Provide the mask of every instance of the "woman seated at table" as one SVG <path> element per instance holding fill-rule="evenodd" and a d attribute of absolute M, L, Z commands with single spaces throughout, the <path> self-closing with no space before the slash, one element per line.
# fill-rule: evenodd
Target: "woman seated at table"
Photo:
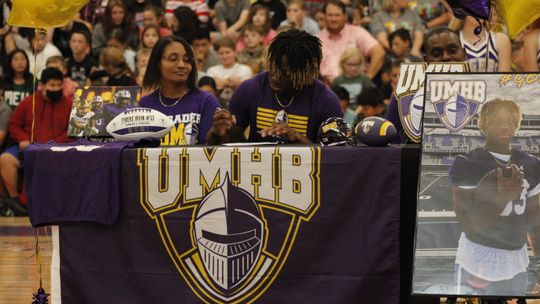
<path fill-rule="evenodd" d="M 144 88 L 149 91 L 155 90 L 141 99 L 140 106 L 155 109 L 169 116 L 174 122 L 174 128 L 161 141 L 161 145 L 182 145 L 201 144 L 205 143 L 206 135 L 212 124 L 214 111 L 219 108 L 219 104 L 215 96 L 198 89 L 196 85 L 197 77 L 197 70 L 192 49 L 188 42 L 182 38 L 174 36 L 161 38 L 154 47 L 150 56 L 146 72 L 143 81 Z"/>

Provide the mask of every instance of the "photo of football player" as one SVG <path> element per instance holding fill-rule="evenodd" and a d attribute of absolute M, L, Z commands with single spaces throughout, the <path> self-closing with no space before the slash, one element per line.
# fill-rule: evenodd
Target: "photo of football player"
<path fill-rule="evenodd" d="M 516 132 L 520 129 L 522 113 L 515 101 L 503 99 L 494 99 L 485 103 L 480 110 L 478 127 L 485 140 L 484 144 L 472 150 L 465 155 L 457 156 L 451 167 L 449 172 L 452 189 L 455 212 L 462 231 L 459 241 L 455 260 L 456 272 L 457 294 L 490 295 L 525 295 L 527 291 L 527 272 L 530 263 L 527 247 L 528 236 L 534 255 L 540 255 L 536 248 L 535 233 L 540 222 L 540 207 L 539 203 L 540 183 L 540 160 L 536 157 L 512 147 L 512 140 Z"/>
<path fill-rule="evenodd" d="M 121 113 L 126 110 L 135 107 L 133 106 L 134 100 L 133 102 L 132 96 L 129 90 L 125 89 L 122 89 L 115 92 L 113 96 L 113 102 L 111 103 L 105 104 L 104 108 L 104 112 L 105 122 L 108 123 L 115 117 Z"/>
<path fill-rule="evenodd" d="M 94 116 L 94 112 L 91 111 L 91 105 L 89 101 L 85 99 L 80 99 L 75 101 L 75 106 L 72 110 L 69 128 L 68 132 L 68 136 L 75 136 L 82 137 L 97 134 L 98 130 L 94 126 L 92 122 L 92 117 Z"/>
<path fill-rule="evenodd" d="M 91 119 L 91 122 L 94 127 L 98 130 L 97 135 L 106 136 L 109 134 L 106 131 L 106 125 L 105 121 L 103 108 L 104 104 L 103 98 L 99 95 L 96 95 L 93 99 L 91 105 L 91 110 L 94 114 Z"/>

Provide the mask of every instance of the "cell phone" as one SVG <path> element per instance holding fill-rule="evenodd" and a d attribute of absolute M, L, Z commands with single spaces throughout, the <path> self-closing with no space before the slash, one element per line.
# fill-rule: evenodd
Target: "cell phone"
<path fill-rule="evenodd" d="M 502 173 L 503 177 L 511 177 L 512 175 L 512 168 L 510 167 L 503 167 L 502 169 Z"/>

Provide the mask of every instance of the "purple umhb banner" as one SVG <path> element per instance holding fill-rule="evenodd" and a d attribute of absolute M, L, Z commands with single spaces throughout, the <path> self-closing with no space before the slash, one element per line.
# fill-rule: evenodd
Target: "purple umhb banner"
<path fill-rule="evenodd" d="M 61 224 L 54 239 L 53 284 L 53 303 L 358 303 L 399 303 L 399 217 L 401 148 L 378 148 L 340 147 L 334 148 L 277 146 L 244 147 L 212 147 L 125 149 L 122 154 L 121 189 L 122 196 L 118 220 L 111 226 L 89 222 Z"/>

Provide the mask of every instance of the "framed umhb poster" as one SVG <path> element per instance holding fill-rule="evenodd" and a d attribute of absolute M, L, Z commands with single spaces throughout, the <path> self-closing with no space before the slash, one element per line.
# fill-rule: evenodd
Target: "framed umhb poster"
<path fill-rule="evenodd" d="M 428 74 L 425 81 L 425 96 L 422 141 L 422 154 L 417 206 L 417 224 L 414 266 L 413 289 L 414 294 L 519 297 L 540 297 L 540 124 L 540 74 Z"/>

